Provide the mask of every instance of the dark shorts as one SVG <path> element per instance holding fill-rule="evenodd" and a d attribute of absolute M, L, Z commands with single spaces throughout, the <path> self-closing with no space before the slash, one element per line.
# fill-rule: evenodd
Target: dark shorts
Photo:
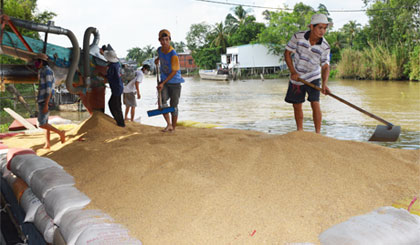
<path fill-rule="evenodd" d="M 129 93 L 123 93 L 123 99 L 124 103 L 126 106 L 135 107 L 137 106 L 136 99 L 137 94 L 136 92 L 133 92 Z"/>
<path fill-rule="evenodd" d="M 310 87 L 306 85 L 298 85 L 292 84 L 289 80 L 289 85 L 287 93 L 285 99 L 286 102 L 294 104 L 297 104 L 305 102 L 305 97 L 307 93 L 308 95 L 308 101 L 313 102 L 319 101 L 320 99 L 320 91 L 317 90 Z M 317 79 L 311 82 L 311 83 L 319 87 L 320 83 L 320 79 Z"/>
<path fill-rule="evenodd" d="M 179 100 L 181 93 L 181 84 L 165 84 L 163 89 L 162 90 L 162 106 L 163 108 L 170 107 L 174 107 L 176 111 L 172 112 L 173 117 L 174 116 L 178 116 L 178 110 L 177 105 L 178 107 Z M 170 98 L 170 104 L 169 107 L 167 103 Z"/>
<path fill-rule="evenodd" d="M 38 106 L 39 111 L 38 116 L 38 122 L 39 126 L 40 126 L 44 125 L 48 123 L 49 111 L 48 112 L 44 114 L 43 111 L 43 110 L 45 103 L 39 103 Z"/>

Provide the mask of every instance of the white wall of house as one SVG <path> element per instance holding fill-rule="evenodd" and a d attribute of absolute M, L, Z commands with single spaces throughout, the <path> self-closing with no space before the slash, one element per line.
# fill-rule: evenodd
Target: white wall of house
<path fill-rule="evenodd" d="M 269 52 L 267 47 L 261 44 L 249 44 L 245 45 L 237 46 L 227 48 L 226 55 L 222 55 L 221 60 L 222 58 L 222 63 L 227 63 L 230 58 L 230 63 L 229 67 L 232 67 L 233 63 L 237 65 L 234 67 L 243 68 L 250 68 L 273 67 L 277 67 L 282 65 L 280 61 L 281 57 L 270 53 Z"/>

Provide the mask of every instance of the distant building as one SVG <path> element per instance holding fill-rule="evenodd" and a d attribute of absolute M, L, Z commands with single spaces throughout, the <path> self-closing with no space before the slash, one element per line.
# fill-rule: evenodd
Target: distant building
<path fill-rule="evenodd" d="M 274 73 L 280 70 L 285 69 L 286 65 L 282 57 L 274 54 L 270 53 L 267 47 L 261 44 L 249 44 L 245 45 L 231 47 L 227 47 L 226 54 L 221 55 L 222 64 L 226 64 L 231 69 L 237 69 L 240 71 L 249 71 L 252 73 Z"/>
<path fill-rule="evenodd" d="M 181 72 L 185 72 L 188 73 L 196 69 L 197 69 L 197 67 L 192 56 L 191 56 L 190 52 L 185 52 L 183 53 L 178 53 L 178 54 L 180 65 Z"/>

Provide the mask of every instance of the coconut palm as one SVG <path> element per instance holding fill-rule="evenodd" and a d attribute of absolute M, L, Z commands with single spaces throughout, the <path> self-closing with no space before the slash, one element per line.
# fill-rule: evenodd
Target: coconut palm
<path fill-rule="evenodd" d="M 342 31 L 343 30 L 347 37 L 348 42 L 351 48 L 353 45 L 353 41 L 356 35 L 356 34 L 360 32 L 360 28 L 361 24 L 360 24 L 355 21 L 350 21 L 342 27 Z"/>
<path fill-rule="evenodd" d="M 225 21 L 225 25 L 228 32 L 228 33 L 232 33 L 237 29 L 239 25 L 241 25 L 245 23 L 245 20 L 248 15 L 248 12 L 245 10 L 243 8 L 240 4 L 239 6 L 235 7 L 234 11 L 234 15 L 233 15 L 230 13 L 226 16 Z"/>
<path fill-rule="evenodd" d="M 223 22 L 219 22 L 221 23 L 216 24 L 213 30 L 213 34 L 215 38 L 213 40 L 211 43 L 212 47 L 218 47 L 218 46 L 222 47 L 222 52 L 224 53 L 228 44 L 227 37 L 228 39 L 228 33 L 227 35 L 224 25 L 223 27 Z"/>

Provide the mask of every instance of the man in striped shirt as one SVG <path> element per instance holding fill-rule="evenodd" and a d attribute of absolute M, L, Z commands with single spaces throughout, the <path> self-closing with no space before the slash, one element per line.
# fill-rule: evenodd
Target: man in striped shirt
<path fill-rule="evenodd" d="M 322 117 L 319 101 L 320 97 L 320 92 L 298 81 L 298 78 L 300 78 L 319 86 L 322 78 L 322 94 L 329 94 L 329 89 L 327 85 L 329 74 L 330 50 L 330 46 L 323 37 L 326 32 L 327 28 L 332 26 L 325 15 L 321 14 L 314 14 L 311 19 L 311 22 L 309 26 L 310 30 L 295 33 L 287 45 L 284 55 L 286 63 L 291 73 L 289 85 L 285 100 L 287 102 L 293 104 L 295 119 L 298 131 L 303 130 L 303 114 L 302 105 L 305 100 L 306 92 L 308 95 L 308 101 L 310 101 L 313 113 L 313 117 L 316 133 L 320 133 Z"/>
<path fill-rule="evenodd" d="M 48 56 L 42 53 L 37 55 L 36 60 L 37 58 L 36 65 L 39 70 L 39 83 L 37 100 L 38 106 L 38 121 L 39 127 L 46 130 L 46 143 L 44 147 L 45 149 L 49 149 L 51 145 L 50 140 L 50 132 L 52 131 L 58 134 L 60 137 L 61 144 L 65 142 L 65 131 L 61 131 L 56 128 L 48 123 L 49 111 L 48 105 L 53 93 L 55 80 L 54 74 L 52 70 L 48 65 Z"/>

